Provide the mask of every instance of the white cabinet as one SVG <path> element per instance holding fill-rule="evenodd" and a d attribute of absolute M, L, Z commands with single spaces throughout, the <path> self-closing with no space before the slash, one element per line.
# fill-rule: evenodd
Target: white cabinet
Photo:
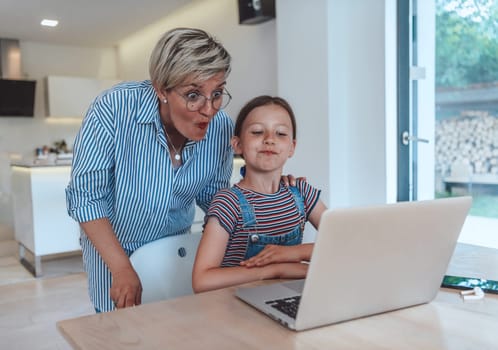
<path fill-rule="evenodd" d="M 79 238 L 80 234 L 79 225 L 67 214 L 65 194 L 65 188 L 69 182 L 71 166 L 11 166 L 12 174 L 12 190 L 14 209 L 15 237 L 19 244 L 20 261 L 36 276 L 41 275 L 41 257 L 47 255 L 71 252 L 80 250 Z M 25 255 L 27 249 L 34 258 L 34 263 L 29 262 Z"/>
<path fill-rule="evenodd" d="M 91 102 L 104 90 L 120 82 L 119 80 L 111 79 L 100 79 L 64 76 L 49 76 L 45 78 L 46 104 L 46 115 L 49 117 L 76 117 L 80 118 L 84 116 Z"/>

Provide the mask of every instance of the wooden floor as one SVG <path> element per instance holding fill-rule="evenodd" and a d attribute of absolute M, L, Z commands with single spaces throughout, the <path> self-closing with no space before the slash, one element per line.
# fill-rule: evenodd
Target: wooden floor
<path fill-rule="evenodd" d="M 72 349 L 59 333 L 56 327 L 56 321 L 95 313 L 88 297 L 86 273 L 77 271 L 82 269 L 72 262 L 52 260 L 44 266 L 44 276 L 40 278 L 34 278 L 20 265 L 15 257 L 2 257 L 0 261 L 0 348 L 21 350 L 28 349 L 46 350 L 51 349 Z"/>

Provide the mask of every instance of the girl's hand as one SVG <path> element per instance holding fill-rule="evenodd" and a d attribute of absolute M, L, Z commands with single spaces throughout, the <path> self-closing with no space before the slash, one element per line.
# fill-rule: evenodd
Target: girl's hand
<path fill-rule="evenodd" d="M 287 262 L 301 262 L 302 258 L 301 253 L 301 245 L 291 246 L 271 245 L 267 245 L 260 253 L 253 257 L 240 263 L 241 266 L 250 267 L 259 267 L 264 266 L 269 264 Z"/>
<path fill-rule="evenodd" d="M 277 264 L 273 265 L 276 269 L 276 274 L 275 278 L 284 279 L 301 279 L 306 277 L 309 265 L 306 263 L 283 263 L 281 264 Z"/>

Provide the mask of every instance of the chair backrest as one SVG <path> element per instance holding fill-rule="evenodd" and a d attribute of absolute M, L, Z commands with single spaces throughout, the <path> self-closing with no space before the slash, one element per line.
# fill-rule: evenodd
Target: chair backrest
<path fill-rule="evenodd" d="M 147 244 L 139 248 L 131 255 L 130 260 L 140 279 L 143 288 L 142 299 L 142 303 L 146 303 L 173 298 L 181 296 L 193 294 L 191 277 L 193 265 L 198 245 L 201 237 L 201 232 L 181 235 L 166 237 Z"/>

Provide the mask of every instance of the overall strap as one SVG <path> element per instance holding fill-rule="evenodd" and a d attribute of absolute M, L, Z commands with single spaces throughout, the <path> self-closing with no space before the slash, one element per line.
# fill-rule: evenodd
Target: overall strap
<path fill-rule="evenodd" d="M 237 195 L 239 202 L 242 216 L 243 220 L 243 227 L 248 227 L 256 225 L 256 220 L 253 207 L 247 200 L 245 196 L 240 189 L 235 186 L 234 186 L 230 189 Z"/>
<path fill-rule="evenodd" d="M 296 186 L 290 186 L 288 187 L 291 192 L 293 196 L 299 211 L 300 215 L 304 218 L 305 218 L 304 199 L 302 195 Z"/>
<path fill-rule="evenodd" d="M 287 187 L 289 188 L 293 196 L 295 201 L 298 208 L 299 213 L 301 217 L 300 220 L 300 225 L 301 230 L 302 234 L 304 231 L 306 220 L 306 215 L 304 205 L 304 199 L 302 195 L 296 186 L 291 186 Z"/>

